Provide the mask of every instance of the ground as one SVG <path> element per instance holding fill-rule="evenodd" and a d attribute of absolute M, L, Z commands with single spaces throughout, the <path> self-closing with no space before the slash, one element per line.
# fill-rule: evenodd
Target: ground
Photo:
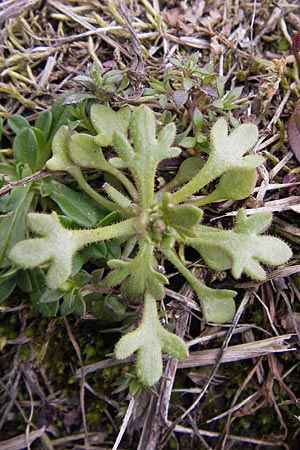
<path fill-rule="evenodd" d="M 212 0 L 181 1 L 69 0 L 5 0 L 0 5 L 0 114 L 3 120 L 2 158 L 11 158 L 14 135 L 7 121 L 14 114 L 22 115 L 31 123 L 62 94 L 85 90 L 74 78 L 79 75 L 85 77 L 94 62 L 103 68 L 107 84 L 95 93 L 116 108 L 127 103 L 133 107 L 146 102 L 157 114 L 170 113 L 182 133 L 188 127 L 189 113 L 197 104 L 206 120 L 213 120 L 210 109 L 218 115 L 230 115 L 232 122 L 253 122 L 259 126 L 259 144 L 255 150 L 265 157 L 253 194 L 243 201 L 221 203 L 206 212 L 206 218 L 225 228 L 238 208 L 273 211 L 272 233 L 282 237 L 293 250 L 293 258 L 283 267 L 270 268 L 265 282 L 252 281 L 245 277 L 235 281 L 227 271 L 216 273 L 206 269 L 192 252 L 186 255 L 194 272 L 208 283 L 239 290 L 238 313 L 233 324 L 218 326 L 205 323 L 191 291 L 170 267 L 168 275 L 170 283 L 162 309 L 167 310 L 170 326 L 189 343 L 190 355 L 188 360 L 179 362 L 166 358 L 163 379 L 151 389 L 142 387 L 134 377 L 134 366 L 131 361 L 124 363 L 113 359 L 113 350 L 124 324 L 90 314 L 47 317 L 34 308 L 26 290 L 24 279 L 0 304 L 0 450 L 37 449 L 55 450 L 96 449 L 152 450 L 157 449 L 297 449 L 300 442 L 300 388 L 299 343 L 300 335 L 299 302 L 300 298 L 299 257 L 300 154 L 297 103 L 300 87 L 299 75 L 300 7 L 297 1 L 228 1 Z M 197 88 L 193 72 L 181 68 L 188 62 L 207 71 L 207 77 L 218 79 L 222 86 L 213 86 L 208 82 Z M 157 180 L 158 185 L 177 169 L 171 162 L 160 168 Z M 233 94 L 233 107 L 214 103 L 220 96 L 220 88 Z M 185 142 L 186 154 L 193 154 L 198 148 Z M 4 177 L 1 185 L 3 195 L 10 189 Z M 118 78 L 108 80 L 110 74 Z M 85 84 L 86 92 L 92 87 Z"/>

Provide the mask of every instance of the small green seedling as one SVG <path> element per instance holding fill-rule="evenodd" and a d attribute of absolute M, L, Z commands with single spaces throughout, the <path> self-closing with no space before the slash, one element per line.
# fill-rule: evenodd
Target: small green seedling
<path fill-rule="evenodd" d="M 70 281 L 74 265 L 75 255 L 85 247 L 117 238 L 121 240 L 124 256 L 109 259 L 106 274 L 99 282 L 99 288 L 108 289 L 121 286 L 124 298 L 130 302 L 144 302 L 142 320 L 134 331 L 124 335 L 117 344 L 115 352 L 117 358 L 122 359 L 137 351 L 137 373 L 142 382 L 151 386 L 159 380 L 162 372 L 162 351 L 182 360 L 189 355 L 183 340 L 163 327 L 158 317 L 156 301 L 164 298 L 164 289 L 169 281 L 159 268 L 164 260 L 168 260 L 189 282 L 197 294 L 206 320 L 217 323 L 231 321 L 235 313 L 235 291 L 224 289 L 212 289 L 196 278 L 187 268 L 177 252 L 178 245 L 192 247 L 197 251 L 209 268 L 216 270 L 230 270 L 235 278 L 239 278 L 243 273 L 257 280 L 265 280 L 265 272 L 261 264 L 281 265 L 291 257 L 291 249 L 277 237 L 261 235 L 271 225 L 272 213 L 264 212 L 249 216 L 242 209 L 238 212 L 234 229 L 224 230 L 201 224 L 203 212 L 199 207 L 221 199 L 241 199 L 249 196 L 256 182 L 256 168 L 263 163 L 263 157 L 248 153 L 258 140 L 257 126 L 253 124 L 242 124 L 229 133 L 226 119 L 222 118 L 216 121 L 211 130 L 209 155 L 206 162 L 194 157 L 184 161 L 173 179 L 160 189 L 155 190 L 155 178 L 158 165 L 161 161 L 178 156 L 182 150 L 173 146 L 176 130 L 175 123 L 170 123 L 158 131 L 155 116 L 152 110 L 145 106 L 140 106 L 132 112 L 127 106 L 116 112 L 107 106 L 95 104 L 90 108 L 90 119 L 94 129 L 94 134 L 77 132 L 66 125 L 61 127 L 55 135 L 52 146 L 53 154 L 45 166 L 54 171 L 66 171 L 75 178 L 80 188 L 113 215 L 110 222 L 85 228 L 65 227 L 57 214 L 28 213 L 27 228 L 35 235 L 16 244 L 9 253 L 10 261 L 23 268 L 47 267 L 46 282 L 48 288 L 47 299 L 51 292 L 59 293 Z M 87 182 L 82 171 L 84 167 L 108 173 L 115 182 L 106 182 L 101 192 L 95 191 Z M 210 194 L 196 199 L 192 196 L 218 178 L 215 189 Z"/>

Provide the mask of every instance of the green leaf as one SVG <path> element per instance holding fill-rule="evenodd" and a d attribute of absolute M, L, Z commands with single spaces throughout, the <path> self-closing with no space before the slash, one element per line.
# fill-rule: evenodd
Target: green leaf
<path fill-rule="evenodd" d="M 91 108 L 91 114 L 90 112 L 91 121 L 97 133 L 95 140 L 96 144 L 103 146 L 107 146 L 112 145 L 113 138 L 113 134 L 116 132 L 126 135 L 128 129 L 131 112 L 129 107 L 127 106 L 121 108 L 117 111 L 112 110 L 111 108 L 105 105 L 95 104 Z"/>
<path fill-rule="evenodd" d="M 7 258 L 8 253 L 15 244 L 25 238 L 25 223 L 26 215 L 30 207 L 34 194 L 30 189 L 31 187 L 29 183 L 27 185 L 15 187 L 7 198 L 5 212 L 12 212 L 10 216 L 1 219 L 0 224 L 0 263 L 1 267 L 6 267 L 10 264 Z"/>
<path fill-rule="evenodd" d="M 85 302 L 80 293 L 81 292 L 76 292 L 74 302 L 74 310 L 77 314 L 81 316 L 85 316 L 86 312 L 86 306 Z"/>
<path fill-rule="evenodd" d="M 170 201 L 170 195 L 166 194 L 162 200 L 163 205 L 162 207 L 163 215 L 163 219 L 167 225 L 173 228 L 181 234 L 191 236 L 195 236 L 194 228 L 198 225 L 202 217 L 202 211 L 196 207 L 192 205 L 187 204 L 183 205 L 173 205 Z"/>
<path fill-rule="evenodd" d="M 106 243 L 102 242 L 99 242 L 88 246 L 81 251 L 81 253 L 87 262 L 91 257 L 92 258 L 98 259 L 102 259 L 106 258 L 107 254 L 107 247 Z"/>
<path fill-rule="evenodd" d="M 240 210 L 237 215 L 237 221 L 235 229 L 231 230 L 227 230 L 211 229 L 208 227 L 199 226 L 197 238 L 187 238 L 188 243 L 198 251 L 210 268 L 217 270 L 222 270 L 231 268 L 234 278 L 239 278 L 243 272 L 254 279 L 264 280 L 266 276 L 264 269 L 261 267 L 260 262 L 272 265 L 279 265 L 284 263 L 291 258 L 292 253 L 288 245 L 278 238 L 271 236 L 261 236 L 260 233 L 264 232 L 270 224 L 272 219 L 271 213 L 265 212 L 255 214 L 247 218 L 245 210 Z"/>
<path fill-rule="evenodd" d="M 127 220 L 116 224 L 101 228 L 78 230 L 70 230 L 63 227 L 60 222 L 56 213 L 54 211 L 51 215 L 32 213 L 28 214 L 27 219 L 27 223 L 32 232 L 42 237 L 22 241 L 17 243 L 10 252 L 9 257 L 12 262 L 24 268 L 32 268 L 48 262 L 49 266 L 48 272 L 46 278 L 47 286 L 51 289 L 59 289 L 72 273 L 72 260 L 77 251 L 86 245 L 99 241 L 133 234 L 133 220 Z"/>
<path fill-rule="evenodd" d="M 176 359 L 184 359 L 188 357 L 188 351 L 182 339 L 166 330 L 162 326 L 158 318 L 155 299 L 147 292 L 144 299 L 144 308 L 142 320 L 139 326 L 136 330 L 125 335 L 120 339 L 116 346 L 115 351 L 116 358 L 123 359 L 129 357 L 132 353 L 137 352 L 136 368 L 138 376 L 143 383 L 149 386 L 153 385 L 160 379 L 162 372 L 162 352 L 166 352 Z"/>
<path fill-rule="evenodd" d="M 48 140 L 52 124 L 52 112 L 49 110 L 45 110 L 38 116 L 35 122 L 35 128 L 39 129 L 41 131 L 45 138 L 45 140 Z"/>
<path fill-rule="evenodd" d="M 194 136 L 190 136 L 186 137 L 182 140 L 181 140 L 179 144 L 181 147 L 189 149 L 189 148 L 193 148 L 197 143 L 197 138 Z"/>
<path fill-rule="evenodd" d="M 189 157 L 184 160 L 181 164 L 174 178 L 164 185 L 157 195 L 160 196 L 166 192 L 170 192 L 176 188 L 191 180 L 195 176 L 196 176 L 203 166 L 205 161 L 199 157 Z"/>
<path fill-rule="evenodd" d="M 10 276 L 4 276 L 1 273 L 0 278 L 0 303 L 7 299 L 12 293 L 14 290 L 16 286 L 16 278 L 15 274 L 14 274 Z"/>
<path fill-rule="evenodd" d="M 255 144 L 258 138 L 258 130 L 256 124 L 241 124 L 228 135 L 228 126 L 225 118 L 220 118 L 214 125 L 211 131 L 210 148 L 209 158 L 204 166 L 196 176 L 171 196 L 173 203 L 180 203 L 189 197 L 216 178 L 228 171 L 236 169 L 248 171 L 255 168 L 263 162 L 263 157 L 253 154 L 244 156 Z"/>
<path fill-rule="evenodd" d="M 27 220 L 28 225 L 33 232 L 44 237 L 40 238 L 31 239 L 20 242 L 11 250 L 9 257 L 12 262 L 24 268 L 33 268 L 46 262 L 50 262 L 50 266 L 46 277 L 47 285 L 50 289 L 58 289 L 70 275 L 72 270 L 72 259 L 78 248 L 78 241 L 74 239 L 73 232 L 62 227 L 55 212 L 49 215 L 30 213 Z"/>
<path fill-rule="evenodd" d="M 109 210 L 116 210 L 117 206 L 98 193 L 88 184 L 83 175 L 80 168 L 71 159 L 68 152 L 69 144 L 69 140 L 73 134 L 73 132 L 68 126 L 61 126 L 53 138 L 52 147 L 53 155 L 51 159 L 47 162 L 46 166 L 51 170 L 57 171 L 62 170 L 69 172 L 77 182 L 81 189 L 85 192 L 100 205 Z"/>
<path fill-rule="evenodd" d="M 192 285 L 196 292 L 200 302 L 204 317 L 208 322 L 217 323 L 223 323 L 232 321 L 236 310 L 234 298 L 237 292 L 231 290 L 223 289 L 213 289 L 208 287 L 201 283 L 197 279 L 197 284 Z"/>
<path fill-rule="evenodd" d="M 175 177 L 174 178 L 176 181 L 177 186 L 179 186 L 189 181 L 196 175 L 197 175 L 201 168 L 203 167 L 204 163 L 203 159 L 199 158 L 201 157 L 190 157 L 185 159 L 181 164 Z"/>
<path fill-rule="evenodd" d="M 154 264 L 153 250 L 153 246 L 143 241 L 136 257 L 129 262 L 113 259 L 108 262 L 109 266 L 115 269 L 104 279 L 104 284 L 107 288 L 122 283 L 122 289 L 126 298 L 136 301 L 139 301 L 144 295 L 147 290 L 149 292 L 158 299 L 164 298 L 164 284 L 168 283 L 167 278 L 162 274 L 158 272 L 153 268 Z"/>
<path fill-rule="evenodd" d="M 62 316 L 65 316 L 70 314 L 74 312 L 74 309 L 75 295 L 73 291 L 66 294 L 65 293 L 64 299 L 60 306 L 60 312 Z"/>
<path fill-rule="evenodd" d="M 110 164 L 105 158 L 100 145 L 96 143 L 96 138 L 88 134 L 81 133 L 79 134 L 75 134 L 68 139 L 68 149 L 70 157 L 78 166 L 97 169 L 104 171 L 112 175 L 124 185 L 133 198 L 137 197 L 136 189 L 125 175 Z"/>
<path fill-rule="evenodd" d="M 107 296 L 103 299 L 99 298 L 99 293 L 96 297 L 93 293 L 92 295 L 87 297 L 89 302 L 91 299 L 91 313 L 97 317 L 110 322 L 116 322 L 120 321 L 124 319 L 126 315 L 126 306 L 125 302 L 118 297 L 113 295 L 111 296 Z"/>
<path fill-rule="evenodd" d="M 91 93 L 87 92 L 73 92 L 75 93 L 68 94 L 63 101 L 62 105 L 71 105 L 81 103 L 86 100 L 88 100 L 93 99 L 98 100 L 98 97 L 95 95 Z"/>
<path fill-rule="evenodd" d="M 95 143 L 94 137 L 88 134 L 81 133 L 79 134 L 75 134 L 71 136 L 68 142 L 69 155 L 76 165 L 83 167 L 104 170 L 109 164 L 104 157 L 102 150 L 100 145 Z"/>
<path fill-rule="evenodd" d="M 51 303 L 40 303 L 40 300 L 45 290 L 45 281 L 43 272 L 39 269 L 35 269 L 28 272 L 28 276 L 30 280 L 31 288 L 30 297 L 33 305 L 38 312 L 47 317 L 52 317 L 56 315 L 58 311 L 59 307 L 59 301 Z"/>
<path fill-rule="evenodd" d="M 210 194 L 195 202 L 196 205 L 199 206 L 205 205 L 219 200 L 229 199 L 234 200 L 238 200 L 243 199 L 249 196 L 253 190 L 255 186 L 257 179 L 257 173 L 255 169 L 243 170 L 235 169 L 237 170 L 230 170 L 226 172 L 222 175 L 218 184 L 215 190 Z"/>
<path fill-rule="evenodd" d="M 48 138 L 48 140 L 52 140 L 52 139 L 58 130 L 61 126 L 69 124 L 72 119 L 72 114 L 71 109 L 67 106 L 63 105 L 63 102 L 66 97 L 69 93 L 64 93 L 54 102 L 50 109 L 52 116 L 52 123 L 50 132 Z"/>
<path fill-rule="evenodd" d="M 59 128 L 54 137 L 52 143 L 52 151 L 53 155 L 51 159 L 49 159 L 46 165 L 50 170 L 57 171 L 63 170 L 64 171 L 72 171 L 74 167 L 77 167 L 75 163 L 70 159 L 68 152 L 68 139 L 72 136 L 73 132 L 69 127 L 64 125 Z"/>
<path fill-rule="evenodd" d="M 38 144 L 36 136 L 32 128 L 27 127 L 20 130 L 15 139 L 13 145 L 13 152 L 16 164 L 22 163 L 23 165 L 28 164 L 32 172 L 35 172 L 37 163 L 38 148 Z"/>
<path fill-rule="evenodd" d="M 178 156 L 180 152 L 179 148 L 171 147 L 175 137 L 176 128 L 174 123 L 170 123 L 162 129 L 156 139 L 156 126 L 154 112 L 146 106 L 142 105 L 135 110 L 130 119 L 130 130 L 133 141 L 133 149 L 124 134 L 118 133 L 114 134 L 113 144 L 120 157 L 117 163 L 129 168 L 136 181 L 138 189 L 140 202 L 142 209 L 146 209 L 152 206 L 154 193 L 154 182 L 157 165 L 164 159 Z"/>
<path fill-rule="evenodd" d="M 72 219 L 74 223 L 84 227 L 88 227 L 95 226 L 99 221 L 105 217 L 106 213 L 96 202 L 85 194 L 84 193 L 75 191 L 68 187 L 60 183 L 52 182 L 52 189 L 49 196 L 60 208 L 65 215 Z"/>
<path fill-rule="evenodd" d="M 51 153 L 51 151 L 50 142 L 47 142 L 45 136 L 41 130 L 37 128 L 33 127 L 32 130 L 35 135 L 37 143 L 37 151 L 36 166 L 36 170 L 38 170 L 42 168 L 45 164 L 49 157 Z"/>
<path fill-rule="evenodd" d="M 165 249 L 164 254 L 169 260 L 187 280 L 195 291 L 200 302 L 204 317 L 207 321 L 215 323 L 222 323 L 231 321 L 235 313 L 235 303 L 234 299 L 236 292 L 231 290 L 223 289 L 213 289 L 206 286 L 188 270 L 178 257 L 174 251 Z"/>
<path fill-rule="evenodd" d="M 42 295 L 39 300 L 39 304 L 46 304 L 56 302 L 63 297 L 64 293 L 64 291 L 59 289 L 52 290 L 48 290 L 48 288 Z"/>
<path fill-rule="evenodd" d="M 28 121 L 22 115 L 16 114 L 14 114 L 10 116 L 7 121 L 9 126 L 16 135 L 23 129 L 26 128 L 30 128 L 30 125 Z"/>

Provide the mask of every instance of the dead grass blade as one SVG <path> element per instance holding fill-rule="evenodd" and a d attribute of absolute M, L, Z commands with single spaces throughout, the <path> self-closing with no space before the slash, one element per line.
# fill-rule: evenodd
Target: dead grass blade
<path fill-rule="evenodd" d="M 233 362 L 245 359 L 258 357 L 274 353 L 291 351 L 295 351 L 296 349 L 286 342 L 294 336 L 293 334 L 287 334 L 282 336 L 278 336 L 271 338 L 253 342 L 228 347 L 224 350 L 220 360 L 221 363 Z M 191 352 L 188 359 L 178 362 L 178 368 L 187 368 L 211 365 L 215 365 L 219 353 L 219 349 L 212 349 L 207 350 Z"/>
<path fill-rule="evenodd" d="M 44 425 L 43 427 L 37 430 L 31 432 L 27 435 L 23 434 L 11 439 L 4 441 L 0 442 L 0 450 L 21 450 L 25 448 L 27 448 L 28 444 L 32 444 L 36 439 L 41 438 L 44 432 L 46 427 Z"/>

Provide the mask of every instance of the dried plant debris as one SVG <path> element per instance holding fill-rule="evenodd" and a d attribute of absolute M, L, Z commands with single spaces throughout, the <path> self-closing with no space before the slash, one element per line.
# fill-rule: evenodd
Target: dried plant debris
<path fill-rule="evenodd" d="M 298 449 L 300 440 L 299 383 L 299 244 L 300 178 L 299 161 L 299 100 L 300 96 L 299 53 L 300 7 L 298 1 L 222 2 L 218 0 L 177 1 L 73 0 L 4 0 L 0 5 L 0 303 L 0 449 L 137 449 L 208 448 L 216 450 L 281 448 Z"/>

